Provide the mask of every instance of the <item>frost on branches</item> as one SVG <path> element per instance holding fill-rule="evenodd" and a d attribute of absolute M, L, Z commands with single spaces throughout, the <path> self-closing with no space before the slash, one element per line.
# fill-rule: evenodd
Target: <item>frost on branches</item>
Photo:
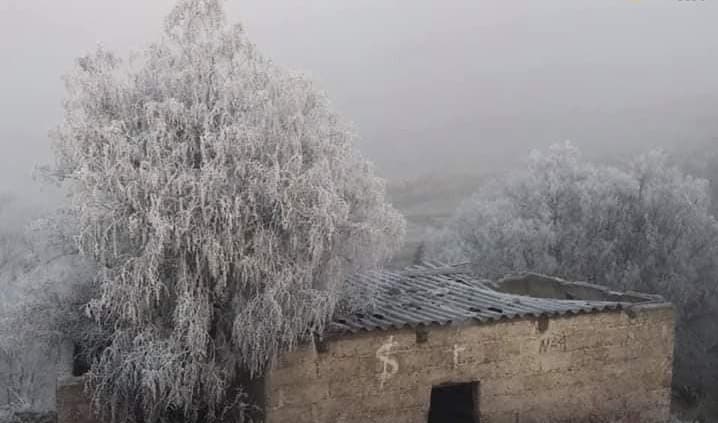
<path fill-rule="evenodd" d="M 660 293 L 667 296 L 689 314 L 695 309 L 693 302 L 715 291 L 714 282 L 718 277 L 718 224 L 710 212 L 711 203 L 707 181 L 686 175 L 669 164 L 664 153 L 655 152 L 642 156 L 622 167 L 594 164 L 582 159 L 578 150 L 570 144 L 553 146 L 548 153 L 534 152 L 530 158 L 527 171 L 488 186 L 464 203 L 451 220 L 441 241 L 432 245 L 432 255 L 456 257 L 471 261 L 477 272 L 486 277 L 496 278 L 512 272 L 529 271 L 561 276 L 573 280 L 586 280 L 620 289 L 631 289 Z"/>
<path fill-rule="evenodd" d="M 165 37 L 126 63 L 102 48 L 78 61 L 76 70 L 66 78 L 65 120 L 54 135 L 58 178 L 68 183 L 80 222 L 80 249 L 100 264 L 101 295 L 92 302 L 87 312 L 112 332 L 111 340 L 90 371 L 95 406 L 113 421 L 152 422 L 181 417 L 188 421 L 214 421 L 241 398 L 240 378 L 259 375 L 273 357 L 313 333 L 321 332 L 342 298 L 345 274 L 379 265 L 397 248 L 405 228 L 401 216 L 386 202 L 384 184 L 354 148 L 354 134 L 332 110 L 323 93 L 301 75 L 285 71 L 260 55 L 239 26 L 227 26 L 219 0 L 181 0 L 166 20 Z"/>
<path fill-rule="evenodd" d="M 593 164 L 581 158 L 579 150 L 569 144 L 555 146 L 545 153 L 536 152 L 530 158 L 527 170 L 483 188 L 457 211 L 444 231 L 428 248 L 430 258 L 471 261 L 476 272 L 487 278 L 498 278 L 508 273 L 528 271 L 560 276 L 570 280 L 584 280 L 622 290 L 634 290 L 661 294 L 677 306 L 678 318 L 674 383 L 713 388 L 718 382 L 718 361 L 712 351 L 715 347 L 715 318 L 718 305 L 718 224 L 712 213 L 707 181 L 684 174 L 669 163 L 665 155 L 657 152 L 647 154 L 623 166 Z"/>

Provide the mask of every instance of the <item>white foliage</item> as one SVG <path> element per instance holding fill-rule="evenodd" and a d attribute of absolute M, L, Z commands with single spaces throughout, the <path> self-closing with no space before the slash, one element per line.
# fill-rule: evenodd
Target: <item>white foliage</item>
<path fill-rule="evenodd" d="M 447 240 L 432 246 L 433 255 L 456 254 L 457 247 L 463 257 L 473 262 L 478 272 L 487 277 L 497 277 L 514 271 L 533 271 L 592 281 L 620 288 L 642 289 L 664 293 L 680 304 L 687 304 L 693 296 L 716 290 L 713 283 L 718 275 L 718 263 L 714 258 L 718 248 L 718 225 L 709 211 L 710 203 L 706 181 L 682 174 L 679 170 L 668 165 L 665 156 L 658 151 L 642 156 L 623 169 L 592 164 L 581 159 L 577 149 L 569 144 L 554 147 L 546 154 L 532 153 L 527 171 L 499 183 L 491 184 L 464 203 L 454 216 L 443 236 Z"/>
<path fill-rule="evenodd" d="M 662 294 L 677 305 L 680 319 L 677 378 L 686 376 L 695 381 L 698 375 L 687 367 L 695 356 L 704 368 L 710 368 L 709 350 L 715 343 L 715 338 L 693 339 L 692 322 L 718 309 L 716 290 L 718 279 L 718 224 L 710 212 L 710 199 L 707 182 L 684 174 L 669 164 L 664 153 L 655 152 L 642 156 L 622 168 L 593 164 L 582 159 L 578 150 L 570 144 L 553 146 L 547 153 L 534 152 L 531 156 L 527 171 L 485 187 L 459 209 L 439 240 L 429 245 L 430 257 L 459 257 L 472 262 L 480 276 L 495 278 L 514 272 L 529 271 L 560 276 L 570 280 L 585 280 L 623 290 L 629 289 Z M 706 345 L 691 352 L 693 344 Z"/>
<path fill-rule="evenodd" d="M 14 234 L 12 245 L 8 249 L 14 252 L 11 262 L 0 268 L 0 408 L 7 405 L 9 410 L 22 411 L 46 411 L 54 408 L 54 391 L 56 383 L 58 366 L 62 360 L 59 341 L 67 338 L 81 344 L 97 334 L 89 319 L 82 318 L 82 308 L 92 296 L 92 265 L 78 256 L 67 236 L 72 232 L 72 218 L 62 213 L 58 213 L 33 222 L 27 229 Z"/>
<path fill-rule="evenodd" d="M 303 76 L 282 70 L 258 53 L 239 26 L 227 26 L 219 0 L 182 0 L 167 18 L 165 37 L 126 63 L 102 48 L 78 61 L 77 69 L 67 77 L 65 120 L 55 133 L 58 177 L 69 182 L 81 224 L 80 245 L 83 253 L 94 258 L 101 268 L 102 295 L 92 303 L 92 314 L 104 325 L 113 327 L 112 341 L 93 368 L 96 405 L 115 421 L 155 421 L 180 414 L 190 421 L 219 419 L 223 405 L 232 402 L 240 372 L 258 375 L 276 354 L 291 348 L 305 336 L 321 331 L 337 305 L 346 273 L 377 266 L 397 248 L 403 233 L 403 219 L 386 203 L 383 183 L 353 147 L 355 136 L 334 112 L 324 94 Z"/>

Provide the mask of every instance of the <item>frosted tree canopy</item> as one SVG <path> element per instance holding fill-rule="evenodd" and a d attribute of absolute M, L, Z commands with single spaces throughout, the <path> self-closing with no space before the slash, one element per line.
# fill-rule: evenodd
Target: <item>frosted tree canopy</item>
<path fill-rule="evenodd" d="M 460 207 L 440 235 L 429 247 L 429 257 L 446 260 L 470 261 L 476 273 L 487 278 L 499 278 L 508 273 L 535 272 L 561 276 L 570 280 L 584 280 L 622 290 L 633 290 L 661 294 L 676 305 L 678 317 L 674 381 L 679 385 L 715 387 L 715 355 L 711 348 L 715 343 L 715 317 L 718 301 L 718 223 L 712 214 L 708 181 L 688 175 L 672 164 L 663 152 L 651 152 L 623 165 L 593 163 L 583 158 L 576 148 L 568 144 L 554 146 L 546 152 L 535 152 L 528 161 L 528 169 L 483 187 Z"/>
<path fill-rule="evenodd" d="M 398 247 L 404 231 L 403 218 L 386 202 L 384 184 L 354 147 L 355 134 L 333 110 L 324 94 L 302 75 L 285 71 L 260 54 L 240 27 L 226 24 L 220 0 L 181 0 L 167 18 L 163 39 L 125 61 L 103 48 L 78 60 L 75 70 L 66 77 L 65 119 L 54 135 L 58 178 L 67 183 L 80 223 L 80 249 L 100 264 L 101 295 L 88 306 L 88 313 L 111 332 L 110 342 L 90 371 L 96 406 L 114 421 L 156 421 L 181 414 L 185 421 L 211 421 L 220 418 L 242 391 L 235 387 L 242 374 L 259 375 L 274 355 L 291 348 L 308 334 L 320 332 L 340 301 L 345 274 L 379 265 Z"/>
<path fill-rule="evenodd" d="M 669 163 L 665 154 L 657 151 L 639 157 L 624 166 L 595 164 L 585 160 L 573 145 L 554 145 L 548 152 L 534 152 L 528 161 L 528 169 L 484 187 L 462 205 L 449 222 L 442 237 L 431 246 L 433 255 L 447 259 L 472 261 L 477 273 L 490 278 L 498 278 L 508 273 L 529 271 L 561 276 L 574 280 L 586 280 L 621 289 L 634 289 L 664 294 L 677 304 L 685 305 L 716 289 L 713 283 L 718 275 L 718 223 L 711 213 L 707 181 L 687 175 Z M 696 307 L 686 305 L 685 310 L 689 312 Z"/>

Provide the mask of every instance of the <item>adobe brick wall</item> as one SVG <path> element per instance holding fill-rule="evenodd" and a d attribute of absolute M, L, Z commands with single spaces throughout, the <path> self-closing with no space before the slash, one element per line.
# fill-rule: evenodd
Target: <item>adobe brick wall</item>
<path fill-rule="evenodd" d="M 310 346 L 287 355 L 268 372 L 266 380 L 266 423 L 415 423 L 427 421 L 432 385 L 480 381 L 480 410 L 482 423 L 586 422 L 621 421 L 628 423 L 656 423 L 669 421 L 671 374 L 673 351 L 673 311 L 669 304 L 635 306 L 632 312 L 608 312 L 550 319 L 543 333 L 537 320 L 518 320 L 492 324 L 431 328 L 426 343 L 417 343 L 415 330 L 380 331 L 329 341 L 323 353 Z"/>

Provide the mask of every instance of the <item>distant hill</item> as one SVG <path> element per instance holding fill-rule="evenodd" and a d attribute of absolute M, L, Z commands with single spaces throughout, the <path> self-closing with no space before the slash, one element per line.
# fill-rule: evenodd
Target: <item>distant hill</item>
<path fill-rule="evenodd" d="M 446 221 L 464 200 L 479 189 L 480 185 L 492 176 L 491 174 L 471 173 L 431 174 L 412 179 L 396 181 L 388 183 L 388 194 L 390 200 L 396 208 L 404 214 L 407 220 L 407 231 L 406 242 L 403 248 L 392 261 L 391 267 L 403 267 L 412 263 L 420 244 L 431 230 L 441 228 Z"/>

